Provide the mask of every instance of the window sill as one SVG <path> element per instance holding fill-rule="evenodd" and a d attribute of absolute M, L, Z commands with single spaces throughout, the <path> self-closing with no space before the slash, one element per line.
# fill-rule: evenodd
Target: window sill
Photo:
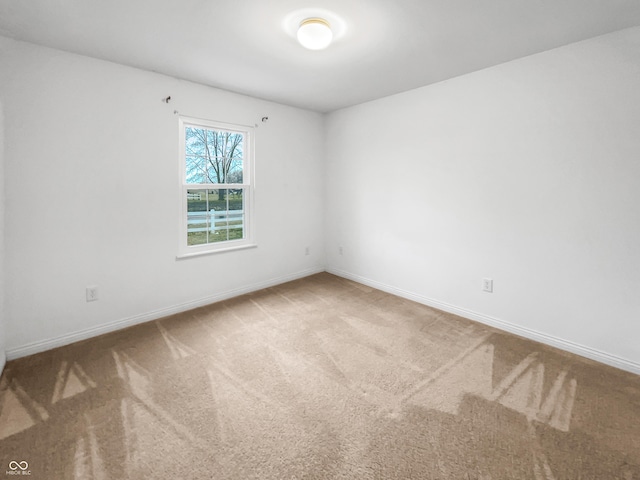
<path fill-rule="evenodd" d="M 258 244 L 245 244 L 243 245 L 231 246 L 223 248 L 219 248 L 214 250 L 210 250 L 178 254 L 175 258 L 179 260 L 207 255 L 209 255 L 227 252 L 248 249 L 253 248 L 257 248 Z"/>

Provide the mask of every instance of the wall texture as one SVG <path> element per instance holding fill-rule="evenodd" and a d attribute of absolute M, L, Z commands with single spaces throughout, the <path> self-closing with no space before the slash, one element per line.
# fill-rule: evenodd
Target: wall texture
<path fill-rule="evenodd" d="M 412 91 L 331 113 L 327 118 L 326 243 L 328 270 L 455 312 L 640 373 L 640 127 L 640 27 L 582 42 Z M 481 278 L 494 279 L 494 294 L 481 292 Z"/>
<path fill-rule="evenodd" d="M 0 38 L 0 97 L 5 111 L 6 235 L 6 276 L 7 350 L 9 357 L 22 355 L 257 288 L 323 270 L 322 218 L 323 208 L 323 119 L 322 115 L 230 93 L 136 69 Z M 257 248 L 177 260 L 180 195 L 178 180 L 178 117 L 174 110 L 183 115 L 246 125 L 256 125 L 256 218 Z M 100 300 L 90 303 L 85 302 L 85 286 L 98 284 Z M 172 99 L 169 104 L 161 102 L 168 94 Z M 269 115 L 268 124 L 259 120 Z"/>

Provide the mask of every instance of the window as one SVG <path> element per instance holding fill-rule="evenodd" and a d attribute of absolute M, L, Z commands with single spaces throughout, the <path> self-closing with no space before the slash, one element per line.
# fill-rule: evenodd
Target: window
<path fill-rule="evenodd" d="M 181 192 L 182 199 L 179 256 L 188 256 L 253 246 L 252 211 L 253 185 L 253 128 L 181 117 L 180 122 Z"/>

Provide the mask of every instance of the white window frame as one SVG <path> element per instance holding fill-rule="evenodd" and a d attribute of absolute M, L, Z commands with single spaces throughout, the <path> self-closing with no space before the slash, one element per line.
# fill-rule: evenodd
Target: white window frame
<path fill-rule="evenodd" d="M 180 197 L 181 195 L 180 205 L 181 210 L 180 217 L 178 258 L 183 258 L 256 247 L 253 217 L 254 217 L 254 127 L 201 119 L 191 117 L 179 116 Z M 205 183 L 195 184 L 186 182 L 186 164 L 185 131 L 186 127 L 193 127 L 234 132 L 244 134 L 243 157 L 243 184 L 229 184 Z M 212 190 L 227 188 L 232 189 L 243 188 L 243 208 L 244 212 L 243 229 L 244 238 L 190 246 L 187 243 L 188 220 L 187 215 L 187 190 L 203 189 Z"/>

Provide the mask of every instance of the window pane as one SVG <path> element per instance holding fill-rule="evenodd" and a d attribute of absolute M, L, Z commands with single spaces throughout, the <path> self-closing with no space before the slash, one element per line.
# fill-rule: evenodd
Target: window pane
<path fill-rule="evenodd" d="M 188 126 L 185 129 L 185 152 L 186 182 L 191 184 L 198 183 L 243 183 L 243 175 L 244 137 L 243 133 Z"/>
<path fill-rule="evenodd" d="M 229 239 L 232 240 L 245 238 L 245 227 L 244 194 L 243 189 L 229 189 L 229 211 L 228 216 L 229 220 L 228 227 Z"/>
<path fill-rule="evenodd" d="M 207 244 L 231 240 L 245 239 L 245 232 L 244 189 L 188 189 L 187 194 L 187 246 Z"/>
<path fill-rule="evenodd" d="M 207 199 L 207 190 L 187 190 L 187 245 L 197 245 L 209 243 L 208 238 L 210 227 L 210 220 L 208 212 Z"/>
<path fill-rule="evenodd" d="M 231 240 L 243 239 L 245 230 L 244 224 L 245 214 L 244 215 L 243 189 L 220 189 L 216 190 L 209 190 L 209 202 L 212 226 L 209 243 Z"/>

